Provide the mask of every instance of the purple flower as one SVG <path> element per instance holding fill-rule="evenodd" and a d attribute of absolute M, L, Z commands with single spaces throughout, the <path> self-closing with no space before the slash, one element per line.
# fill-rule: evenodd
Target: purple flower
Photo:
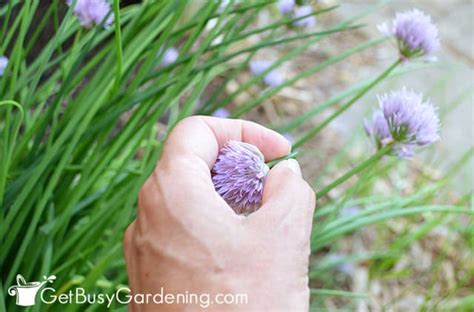
<path fill-rule="evenodd" d="M 423 95 L 404 88 L 403 89 L 379 96 L 378 98 L 380 109 L 374 112 L 373 117 L 371 122 L 365 121 L 364 127 L 367 134 L 374 142 L 378 149 L 390 143 L 394 144 L 392 152 L 401 157 L 409 157 L 413 156 L 415 147 L 432 144 L 439 139 L 439 130 L 440 124 L 436 108 L 429 101 L 423 102 Z"/>
<path fill-rule="evenodd" d="M 360 212 L 360 208 L 355 206 L 351 206 L 353 207 L 345 207 L 340 210 L 339 215 L 342 217 L 351 217 L 356 215 Z"/>
<path fill-rule="evenodd" d="M 91 28 L 94 24 L 98 25 L 104 20 L 111 10 L 109 3 L 104 0 L 77 0 L 74 8 L 74 12 L 76 16 L 78 16 L 81 26 L 87 28 Z M 104 23 L 104 27 L 107 27 L 111 25 L 113 21 L 113 15 L 111 14 Z M 73 2 L 72 0 L 67 0 L 66 2 L 68 6 L 72 6 Z"/>
<path fill-rule="evenodd" d="M 385 23 L 378 26 L 379 30 L 384 34 L 394 36 L 396 37 L 401 55 L 406 58 L 424 57 L 431 61 L 436 58 L 432 55 L 440 48 L 440 41 L 437 27 L 432 22 L 430 16 L 425 14 L 419 10 L 413 9 L 414 10 L 401 13 L 397 13 L 391 28 Z"/>
<path fill-rule="evenodd" d="M 231 1 L 229 0 L 221 0 L 219 5 L 218 12 L 221 13 L 230 5 Z M 239 4 L 240 2 L 240 0 L 234 0 L 232 4 L 234 6 Z"/>
<path fill-rule="evenodd" d="M 0 77 L 3 76 L 4 71 L 6 68 L 8 64 L 8 58 L 4 56 L 0 56 Z"/>
<path fill-rule="evenodd" d="M 316 17 L 312 15 L 294 22 L 294 26 L 299 27 L 306 28 L 310 28 L 316 26 Z M 295 18 L 297 18 L 305 16 L 310 14 L 314 12 L 311 6 L 307 5 L 305 6 L 297 7 L 293 16 Z"/>
<path fill-rule="evenodd" d="M 223 108 L 219 108 L 213 112 L 212 115 L 212 116 L 222 118 L 228 118 L 230 116 L 230 112 L 227 109 Z"/>
<path fill-rule="evenodd" d="M 266 74 L 263 79 L 263 80 L 267 85 L 271 87 L 275 87 L 283 83 L 283 78 L 280 72 L 274 69 Z M 255 75 L 259 75 L 263 73 L 265 71 L 271 66 L 272 66 L 272 62 L 263 60 L 258 60 L 250 62 L 250 68 L 251 72 Z"/>
<path fill-rule="evenodd" d="M 279 0 L 277 4 L 280 13 L 284 15 L 290 13 L 295 5 L 295 0 Z"/>
<path fill-rule="evenodd" d="M 219 152 L 216 162 L 211 170 L 213 183 L 215 188 L 218 193 L 229 205 L 238 214 L 248 214 L 258 209 L 261 205 L 264 181 L 266 176 L 269 171 L 269 167 L 265 164 L 263 156 L 256 146 L 250 144 L 236 141 L 229 141 Z"/>
<path fill-rule="evenodd" d="M 172 47 L 171 47 L 167 49 L 166 49 L 163 55 L 162 62 L 161 60 L 161 65 L 166 66 L 173 64 L 178 58 L 179 56 L 179 52 L 176 48 Z"/>
<path fill-rule="evenodd" d="M 337 263 L 336 270 L 340 272 L 351 276 L 355 269 L 353 264 L 349 262 L 345 262 L 343 256 L 339 254 L 335 253 L 331 254 L 327 257 L 328 261 Z"/>
<path fill-rule="evenodd" d="M 282 134 L 283 136 L 284 137 L 285 137 L 290 144 L 291 146 L 294 142 L 294 138 L 290 133 L 286 132 Z"/>

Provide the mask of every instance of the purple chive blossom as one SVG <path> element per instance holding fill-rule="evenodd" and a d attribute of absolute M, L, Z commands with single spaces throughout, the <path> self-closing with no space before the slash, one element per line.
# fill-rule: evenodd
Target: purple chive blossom
<path fill-rule="evenodd" d="M 179 52 L 176 48 L 172 47 L 171 47 L 167 49 L 166 49 L 163 55 L 163 57 L 161 61 L 161 65 L 166 66 L 173 64 L 178 58 L 179 56 Z"/>
<path fill-rule="evenodd" d="M 371 122 L 366 120 L 364 125 L 366 133 L 374 142 L 378 149 L 394 141 L 394 144 L 392 152 L 401 157 L 409 157 L 413 156 L 415 147 L 432 144 L 439 139 L 439 130 L 440 124 L 436 108 L 429 101 L 423 102 L 423 95 L 404 88 L 403 89 L 379 96 L 378 98 L 380 109 L 374 112 L 373 117 Z"/>
<path fill-rule="evenodd" d="M 75 4 L 74 11 L 75 15 L 78 16 L 81 26 L 87 28 L 91 28 L 94 24 L 98 25 L 104 20 L 111 10 L 109 3 L 104 0 L 77 0 Z M 109 15 L 107 19 L 104 23 L 104 27 L 107 27 L 111 25 L 113 21 L 113 15 Z M 72 6 L 73 2 L 72 0 L 67 0 L 66 2 L 68 6 Z"/>
<path fill-rule="evenodd" d="M 4 56 L 0 56 L 0 77 L 3 76 L 4 71 L 6 68 L 8 64 L 8 58 Z"/>
<path fill-rule="evenodd" d="M 280 72 L 274 69 L 266 74 L 263 79 L 264 83 L 271 87 L 276 87 L 282 84 L 283 82 L 283 77 Z M 263 60 L 258 60 L 250 62 L 250 68 L 251 72 L 255 75 L 259 75 L 261 74 L 271 66 L 272 66 L 272 62 Z"/>
<path fill-rule="evenodd" d="M 345 207 L 340 210 L 339 215 L 342 217 L 351 217 L 356 215 L 360 212 L 360 208 L 355 206 L 351 206 L 353 207 Z"/>
<path fill-rule="evenodd" d="M 404 58 L 423 57 L 431 61 L 436 58 L 432 55 L 440 48 L 440 41 L 437 27 L 432 22 L 430 16 L 425 14 L 419 10 L 413 8 L 413 10 L 401 13 L 397 13 L 395 18 L 392 22 L 392 27 L 390 28 L 386 22 L 378 26 L 379 29 L 383 34 L 393 36 L 397 39 L 399 49 L 401 54 Z"/>
<path fill-rule="evenodd" d="M 222 118 L 228 118 L 230 116 L 230 112 L 226 109 L 224 108 L 220 108 L 216 110 L 212 113 L 212 116 Z"/>
<path fill-rule="evenodd" d="M 353 264 L 349 262 L 343 262 L 344 257 L 340 254 L 334 253 L 335 254 L 330 254 L 327 258 L 330 262 L 334 262 L 339 263 L 336 267 L 336 270 L 340 272 L 351 276 L 355 269 Z"/>
<path fill-rule="evenodd" d="M 284 15 L 290 13 L 295 5 L 295 0 L 279 0 L 277 4 L 280 13 Z"/>
<path fill-rule="evenodd" d="M 294 142 L 294 138 L 290 133 L 286 132 L 282 134 L 285 139 L 287 139 L 287 140 L 290 144 L 291 146 Z"/>
<path fill-rule="evenodd" d="M 316 17 L 312 15 L 294 22 L 294 26 L 298 27 L 307 28 L 311 28 L 315 26 L 316 26 Z M 305 16 L 310 14 L 314 12 L 311 6 L 307 5 L 305 6 L 297 7 L 294 13 L 293 18 L 297 18 Z"/>
<path fill-rule="evenodd" d="M 264 181 L 266 176 L 269 171 L 269 167 L 265 164 L 263 156 L 256 146 L 250 144 L 236 141 L 229 141 L 219 152 L 216 162 L 213 167 L 211 173 L 214 186 L 219 195 L 222 197 L 237 214 L 248 214 L 258 209 L 261 205 Z"/>
<path fill-rule="evenodd" d="M 219 5 L 218 12 L 221 13 L 230 5 L 231 1 L 232 0 L 221 0 L 220 4 Z M 239 4 L 240 2 L 240 0 L 234 0 L 232 4 L 234 6 Z"/>

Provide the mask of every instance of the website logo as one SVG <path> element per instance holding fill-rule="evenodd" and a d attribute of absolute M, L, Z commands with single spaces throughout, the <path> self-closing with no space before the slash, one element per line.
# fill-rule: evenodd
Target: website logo
<path fill-rule="evenodd" d="M 52 283 L 56 278 L 55 274 L 48 277 L 43 275 L 44 281 L 40 282 L 34 281 L 36 282 L 27 282 L 22 275 L 18 274 L 16 278 L 17 285 L 11 286 L 8 290 L 8 294 L 11 296 L 16 296 L 16 304 L 19 306 L 31 306 L 35 305 L 36 296 L 38 292 L 41 288 L 43 286 L 47 283 Z"/>
<path fill-rule="evenodd" d="M 89 292 L 85 289 L 81 287 L 75 287 L 59 293 L 52 287 L 44 286 L 48 283 L 53 283 L 56 279 L 56 275 L 44 276 L 42 282 L 37 281 L 27 282 L 23 276 L 19 274 L 16 277 L 16 284 L 8 288 L 8 294 L 11 296 L 16 296 L 16 305 L 26 307 L 38 304 L 59 305 L 77 304 L 88 305 L 105 305 L 107 309 L 111 309 L 113 305 L 124 305 L 133 304 L 140 305 L 144 304 L 165 305 L 174 305 L 197 306 L 203 309 L 207 309 L 213 305 L 248 304 L 248 294 L 216 293 L 218 294 L 204 293 L 195 293 L 187 291 L 179 293 L 173 293 L 167 292 L 162 286 L 153 293 L 132 293 L 128 287 L 122 287 L 118 288 L 113 292 L 101 293 Z"/>

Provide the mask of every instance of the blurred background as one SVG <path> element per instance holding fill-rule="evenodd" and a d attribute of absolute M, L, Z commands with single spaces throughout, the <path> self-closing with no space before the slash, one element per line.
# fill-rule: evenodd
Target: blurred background
<path fill-rule="evenodd" d="M 376 26 L 393 18 L 396 13 L 417 8 L 429 14 L 439 28 L 442 47 L 437 62 L 420 64 L 415 67 L 405 66 L 405 73 L 391 77 L 376 87 L 306 144 L 306 151 L 299 156 L 305 177 L 318 189 L 373 152 L 373 146 L 363 131 L 362 119 L 369 118 L 378 104 L 376 95 L 406 86 L 422 93 L 440 108 L 442 119 L 441 140 L 433 146 L 423 150 L 412 159 L 399 164 L 374 184 L 374 189 L 367 193 L 390 197 L 395 193 L 401 197 L 413 195 L 427 183 L 439 181 L 464 158 L 463 166 L 443 188 L 442 195 L 432 197 L 426 201 L 458 203 L 473 190 L 474 166 L 472 154 L 473 141 L 474 51 L 473 19 L 474 7 L 472 1 L 413 0 L 387 2 L 362 19 L 364 27 L 348 33 L 336 34 L 313 46 L 296 59 L 283 65 L 284 76 L 291 77 L 313 64 L 379 34 Z M 473 226 L 472 216 L 460 216 L 393 219 L 382 225 L 367 226 L 314 255 L 314 260 L 320 268 L 314 282 L 315 287 L 344 289 L 361 294 L 368 294 L 361 300 L 339 296 L 315 296 L 312 303 L 315 311 L 327 310 L 356 311 L 417 311 L 452 310 L 469 311 L 474 309 L 474 264 L 472 232 L 462 230 Z M 278 124 L 299 116 L 353 85 L 375 76 L 389 66 L 398 55 L 395 42 L 386 42 L 355 55 L 295 84 L 284 89 L 262 105 L 260 110 L 249 113 L 244 117 L 266 124 Z M 336 1 L 327 0 L 311 2 L 316 8 L 339 4 L 338 9 L 318 17 L 317 29 L 323 29 L 340 21 L 368 10 L 377 1 Z M 295 47 L 289 46 L 267 49 L 259 52 L 260 58 L 277 59 Z M 364 210 L 363 205 L 345 203 L 340 213 L 343 217 Z M 343 187 L 332 191 L 328 196 L 335 200 L 346 192 L 350 184 Z M 261 24 L 269 23 L 273 17 L 271 13 L 263 11 L 258 18 Z M 315 125 L 331 114 L 327 110 L 311 120 Z M 311 127 L 307 125 L 291 134 L 296 137 Z M 237 106 L 252 97 L 252 93 L 235 101 Z M 399 255 L 386 258 L 386 251 Z M 379 250 L 381 258 L 376 261 Z M 253 42 L 260 40 L 257 36 Z"/>
<path fill-rule="evenodd" d="M 416 172 L 422 176 L 426 169 L 433 179 L 450 169 L 473 145 L 473 118 L 474 64 L 473 17 L 474 9 L 472 1 L 460 1 L 416 0 L 417 1 L 393 1 L 375 14 L 371 14 L 365 20 L 368 26 L 361 29 L 361 35 L 373 35 L 378 31 L 374 26 L 391 18 L 398 12 L 417 8 L 431 15 L 434 22 L 438 25 L 442 44 L 437 63 L 431 64 L 408 75 L 391 79 L 366 96 L 360 105 L 355 105 L 334 124 L 335 129 L 344 144 L 351 144 L 351 133 L 361 133 L 359 120 L 367 114 L 367 110 L 375 101 L 375 94 L 403 86 L 407 86 L 422 92 L 440 107 L 440 112 L 443 116 L 441 139 L 433 148 L 423 152 L 413 165 L 419 168 Z M 446 306 L 436 305 L 437 300 L 457 291 L 465 279 L 467 288 L 474 288 L 472 243 L 458 245 L 460 224 L 473 226 L 473 220 L 463 217 L 433 226 L 433 231 L 423 239 L 412 243 L 404 256 L 394 263 L 390 274 L 376 275 L 377 267 L 358 265 L 338 268 L 348 275 L 350 288 L 355 291 L 370 291 L 370 301 L 357 304 L 358 311 L 382 310 L 397 311 L 430 310 L 451 310 Z M 412 230 L 423 223 L 418 220 L 399 220 L 388 223 L 388 227 L 376 228 L 367 228 L 343 242 L 339 250 L 363 253 L 372 250 L 374 246 L 388 244 L 401 233 Z M 345 78 L 353 83 L 366 75 L 372 75 L 375 68 L 383 68 L 397 51 L 387 44 L 369 50 L 366 56 L 355 66 L 345 72 Z M 447 187 L 457 197 L 473 189 L 473 160 L 472 155 L 466 166 Z M 367 1 L 344 1 L 337 12 L 343 17 L 366 9 Z M 393 179 L 399 185 L 397 190 L 404 194 L 417 176 L 408 177 Z M 453 300 L 470 300 L 470 304 L 460 310 L 474 308 L 474 301 L 471 294 L 461 292 L 459 298 Z M 363 153 L 362 144 L 354 144 L 354 153 Z"/>
<path fill-rule="evenodd" d="M 380 92 L 401 86 L 409 86 L 424 93 L 434 103 L 440 107 L 440 111 L 444 116 L 442 132 L 442 139 L 436 146 L 436 153 L 445 165 L 437 169 L 442 169 L 455 161 L 464 153 L 472 147 L 473 141 L 473 108 L 474 74 L 473 69 L 474 63 L 474 41 L 473 2 L 458 0 L 451 1 L 427 0 L 415 0 L 413 1 L 393 1 L 375 14 L 370 15 L 367 19 L 367 25 L 377 25 L 391 18 L 398 12 L 417 8 L 429 14 L 439 28 L 442 47 L 438 56 L 438 62 L 426 68 L 387 83 L 385 88 L 379 88 Z M 473 180 L 473 163 L 472 158 L 459 179 L 454 181 L 456 187 L 465 190 L 472 186 Z M 363 10 L 367 7 L 367 1 L 350 1 L 342 3 L 339 13 L 344 16 Z M 385 58 L 391 59 L 395 50 L 385 45 L 372 50 L 374 62 L 383 62 Z M 364 113 L 358 105 L 341 119 L 341 124 L 350 125 L 352 120 L 358 120 Z M 362 30 L 372 34 L 378 29 L 369 26 Z M 429 153 L 425 153 L 425 159 L 429 160 Z M 368 67 L 369 72 L 375 67 Z"/>

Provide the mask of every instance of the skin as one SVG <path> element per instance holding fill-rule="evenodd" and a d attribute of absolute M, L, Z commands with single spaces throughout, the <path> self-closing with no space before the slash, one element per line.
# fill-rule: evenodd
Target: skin
<path fill-rule="evenodd" d="M 287 155 L 291 146 L 284 137 L 277 133 L 252 122 L 199 116 L 193 116 L 180 121 L 169 135 L 160 159 L 154 171 L 142 188 L 139 195 L 137 218 L 128 228 L 123 239 L 130 287 L 133 294 L 151 294 L 160 293 L 162 287 L 165 294 L 189 293 L 206 294 L 247 294 L 248 300 L 246 304 L 213 304 L 205 311 L 305 311 L 309 310 L 308 260 L 310 252 L 309 241 L 315 204 L 315 195 L 310 186 L 303 180 L 298 163 L 294 160 L 282 161 L 271 169 L 265 181 L 262 207 L 247 217 L 237 215 L 215 191 L 211 179 L 210 170 L 216 159 L 219 150 L 228 140 L 237 140 L 256 145 L 264 155 L 266 161 Z M 204 310 L 199 305 L 169 304 L 136 304 L 130 303 L 129 311 L 189 311 Z"/>

